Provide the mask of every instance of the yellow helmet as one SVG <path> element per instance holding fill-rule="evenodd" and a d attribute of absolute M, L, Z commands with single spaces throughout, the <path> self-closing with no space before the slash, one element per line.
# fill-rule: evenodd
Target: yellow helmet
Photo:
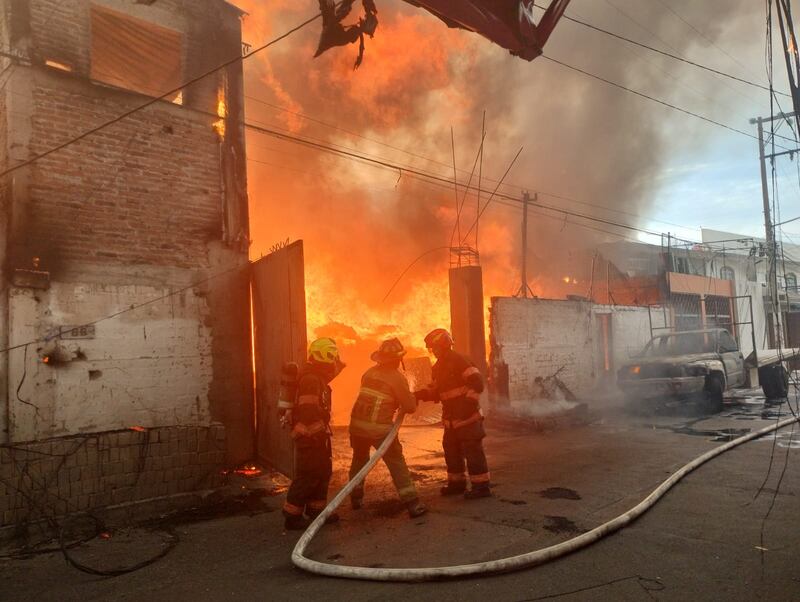
<path fill-rule="evenodd" d="M 341 363 L 338 348 L 334 339 L 328 337 L 324 337 L 316 340 L 310 344 L 308 354 L 309 360 L 323 364 L 334 364 Z"/>

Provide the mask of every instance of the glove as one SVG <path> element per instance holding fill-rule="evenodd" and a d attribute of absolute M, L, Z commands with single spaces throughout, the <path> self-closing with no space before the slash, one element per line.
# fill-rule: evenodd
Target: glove
<path fill-rule="evenodd" d="M 413 394 L 415 398 L 419 401 L 431 401 L 436 403 L 440 402 L 439 401 L 432 390 L 426 388 L 414 392 Z"/>

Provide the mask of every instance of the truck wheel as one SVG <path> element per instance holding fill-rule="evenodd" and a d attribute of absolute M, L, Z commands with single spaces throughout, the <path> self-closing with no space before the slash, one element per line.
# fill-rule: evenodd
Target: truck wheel
<path fill-rule="evenodd" d="M 788 391 L 788 374 L 782 364 L 774 364 L 759 368 L 759 378 L 762 384 L 762 389 L 767 399 L 782 399 L 787 397 Z"/>
<path fill-rule="evenodd" d="M 704 394 L 704 398 L 702 406 L 704 413 L 711 414 L 719 413 L 723 408 L 723 397 L 724 389 L 722 379 L 716 375 L 710 375 L 707 379 Z"/>

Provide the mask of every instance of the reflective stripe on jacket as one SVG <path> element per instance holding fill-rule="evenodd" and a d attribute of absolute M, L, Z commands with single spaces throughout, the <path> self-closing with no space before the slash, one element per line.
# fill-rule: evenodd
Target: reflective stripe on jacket
<path fill-rule="evenodd" d="M 443 422 L 447 428 L 457 428 L 473 422 L 480 419 L 480 394 L 483 389 L 483 380 L 479 370 L 472 363 L 468 358 L 452 350 L 437 360 L 432 369 L 433 382 L 430 393 L 443 403 Z"/>
<path fill-rule="evenodd" d="M 350 433 L 356 436 L 374 438 L 381 438 L 387 434 L 391 428 L 396 413 L 399 407 L 409 413 L 415 412 L 417 402 L 410 390 L 407 380 L 397 369 L 380 365 L 376 365 L 368 370 L 362 377 L 360 391 L 351 413 L 350 428 Z"/>

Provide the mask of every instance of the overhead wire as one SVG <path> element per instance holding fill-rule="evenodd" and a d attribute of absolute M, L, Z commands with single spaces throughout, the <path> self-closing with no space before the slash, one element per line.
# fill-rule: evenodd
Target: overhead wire
<path fill-rule="evenodd" d="M 203 279 L 171 291 L 165 294 L 146 301 L 131 305 L 125 308 L 85 323 L 78 326 L 92 326 L 161 301 L 202 285 L 222 276 L 235 272 L 244 268 L 246 266 L 238 265 L 213 274 Z M 29 340 L 22 343 L 16 344 L 0 349 L 0 354 L 40 343 L 44 343 L 59 337 L 62 333 L 61 328 L 56 334 L 52 333 L 39 338 Z"/>
<path fill-rule="evenodd" d="M 407 175 L 417 176 L 421 178 L 439 182 L 452 186 L 453 182 L 450 178 L 397 164 L 385 159 L 372 157 L 358 152 L 342 150 L 328 144 L 306 139 L 296 135 L 286 133 L 252 124 L 247 124 L 249 129 L 281 139 L 298 143 L 318 150 L 387 168 L 396 172 L 400 171 Z M 660 234 L 649 230 L 628 224 L 600 218 L 557 207 L 553 207 L 539 203 L 534 203 L 540 207 L 550 209 L 572 216 L 603 223 L 609 225 L 653 235 Z M 518 197 L 497 191 L 493 194 L 497 197 L 502 198 L 518 203 L 523 201 Z M 460 186 L 465 187 L 471 190 L 476 190 L 475 186 L 468 186 L 464 183 L 459 183 Z"/>
<path fill-rule="evenodd" d="M 89 137 L 155 104 L 180 92 L 185 88 L 206 78 L 229 66 L 247 59 L 280 42 L 320 18 L 321 12 L 311 17 L 280 35 L 254 49 L 246 55 L 240 54 L 200 74 L 185 81 L 178 86 L 165 92 L 158 96 L 154 96 L 142 103 L 84 132 L 18 163 L 0 172 L 0 177 L 7 175 L 32 164 L 48 156 Z"/>
<path fill-rule="evenodd" d="M 622 90 L 682 113 L 716 126 L 756 140 L 759 138 L 755 135 L 692 111 L 676 105 L 610 80 L 575 66 L 543 54 L 541 58 L 552 62 L 566 68 L 602 82 Z M 777 147 L 786 150 L 791 150 L 784 147 Z"/>
<path fill-rule="evenodd" d="M 764 85 L 705 65 L 670 52 L 665 51 L 637 41 L 630 38 L 598 26 L 565 13 L 562 18 L 603 34 L 650 51 L 706 71 L 732 80 L 747 85 L 766 91 L 770 88 Z M 776 93 L 787 97 L 791 97 L 788 93 L 776 91 Z"/>
<path fill-rule="evenodd" d="M 663 224 L 689 230 L 694 229 L 686 225 L 664 220 L 647 218 L 641 215 L 625 210 L 589 202 L 548 191 L 537 189 L 537 194 L 600 210 L 604 212 L 614 213 L 640 219 L 648 219 L 654 223 Z M 366 140 L 409 155 L 441 166 L 450 169 L 452 165 L 383 142 L 377 139 L 358 136 Z M 355 148 L 327 141 L 326 139 L 306 136 L 306 138 L 350 151 L 357 152 L 375 158 L 384 159 L 378 155 Z M 291 129 L 251 118 L 247 122 L 246 127 L 256 125 L 290 134 L 295 135 Z M 521 191 L 535 189 L 531 186 L 525 186 L 514 183 L 504 182 L 501 188 L 511 188 Z M 496 179 L 482 175 L 482 168 L 479 177 L 479 183 L 484 179 L 493 183 L 497 183 Z M 339 130 L 336 126 L 314 118 L 315 123 Z M 400 168 L 405 172 L 414 168 L 410 165 L 396 163 L 404 167 L 395 167 L 399 172 Z M 468 174 L 467 170 L 457 169 L 463 174 Z M 277 152 L 281 152 L 274 149 L 268 149 Z M 279 109 L 278 105 L 273 105 Z"/>
<path fill-rule="evenodd" d="M 649 60 L 651 53 L 643 53 L 638 56 L 654 68 L 662 72 L 678 86 L 687 90 L 703 99 L 705 103 L 713 106 L 724 104 L 730 113 L 734 113 L 740 108 L 727 97 L 713 98 L 704 88 L 693 85 L 692 80 L 688 79 L 683 75 L 679 76 L 657 62 Z M 677 49 L 670 45 L 653 31 L 645 26 L 621 9 L 608 3 L 617 11 L 648 35 L 656 39 L 677 53 Z M 711 69 L 705 70 L 712 73 L 715 81 L 716 80 L 735 94 L 740 95 L 744 92 L 740 89 L 733 87 L 727 79 L 718 79 Z M 630 43 L 650 51 L 659 52 L 658 49 L 630 40 Z M 601 28 L 592 27 L 587 24 L 588 28 L 593 29 L 599 33 L 607 33 Z M 624 39 L 627 43 L 629 40 L 615 34 L 610 37 L 617 39 Z M 625 49 L 632 53 L 633 49 L 626 45 Z M 676 57 L 680 60 L 677 54 L 673 55 L 667 54 L 671 58 Z M 573 9 L 572 14 L 581 17 Z M 584 25 L 585 20 L 579 23 Z M 749 87 L 745 92 L 749 91 Z"/>

